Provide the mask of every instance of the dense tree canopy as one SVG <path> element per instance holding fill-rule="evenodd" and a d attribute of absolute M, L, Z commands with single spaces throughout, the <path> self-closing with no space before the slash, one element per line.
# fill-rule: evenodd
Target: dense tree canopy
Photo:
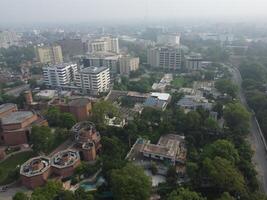
<path fill-rule="evenodd" d="M 93 196 L 87 192 L 84 191 L 84 189 L 80 188 L 73 192 L 66 190 L 63 189 L 62 184 L 61 182 L 53 181 L 48 181 L 46 185 L 43 187 L 39 187 L 35 189 L 31 195 L 31 197 L 27 197 L 27 195 L 21 192 L 16 193 L 14 197 L 13 196 L 13 200 L 93 200 Z"/>
<path fill-rule="evenodd" d="M 189 190 L 187 189 L 181 188 L 176 190 L 172 192 L 171 192 L 167 199 L 168 200 L 205 200 L 207 199 L 203 197 L 199 194 L 195 192 Z"/>
<path fill-rule="evenodd" d="M 70 113 L 60 112 L 60 110 L 58 108 L 54 107 L 50 107 L 46 110 L 45 115 L 46 117 L 50 126 L 65 128 L 70 129 L 76 122 L 76 120 L 74 116 Z"/>
<path fill-rule="evenodd" d="M 249 129 L 249 119 L 250 115 L 246 109 L 245 107 L 238 103 L 231 103 L 227 104 L 224 110 L 224 118 L 227 126 L 233 131 L 240 132 L 245 132 L 246 134 L 248 127 Z"/>
<path fill-rule="evenodd" d="M 211 182 L 218 187 L 223 191 L 235 192 L 239 194 L 243 194 L 245 191 L 245 181 L 242 175 L 235 167 L 231 162 L 223 158 L 217 157 L 213 159 L 206 158 L 203 162 L 203 168 L 206 173 L 205 174 L 209 177 Z"/>
<path fill-rule="evenodd" d="M 126 166 L 121 169 L 114 170 L 111 175 L 112 191 L 115 199 L 118 200 L 145 200 L 149 199 L 151 190 L 151 182 L 150 178 L 146 176 L 142 168 L 136 166 L 131 164 L 127 164 Z"/>
<path fill-rule="evenodd" d="M 53 138 L 54 138 L 50 128 L 45 126 L 33 126 L 31 131 L 30 138 L 30 143 L 34 146 L 32 147 L 34 151 L 39 153 L 42 152 L 46 152 L 50 150 L 53 144 Z"/>
<path fill-rule="evenodd" d="M 229 95 L 234 98 L 236 97 L 238 89 L 237 85 L 233 84 L 231 80 L 225 79 L 221 79 L 217 81 L 216 80 L 215 85 L 216 89 L 222 93 L 225 94 L 225 93 Z"/>
<path fill-rule="evenodd" d="M 92 120 L 100 127 L 105 127 L 107 122 L 107 118 L 111 118 L 115 117 L 120 120 L 121 118 L 118 108 L 111 103 L 112 102 L 102 100 L 94 104 L 92 111 Z"/>
<path fill-rule="evenodd" d="M 236 150 L 234 145 L 230 141 L 224 140 L 218 140 L 207 146 L 203 149 L 202 156 L 204 158 L 208 158 L 213 159 L 218 156 L 225 159 L 229 161 L 233 164 L 235 164 L 239 162 L 239 155 L 237 150 Z"/>

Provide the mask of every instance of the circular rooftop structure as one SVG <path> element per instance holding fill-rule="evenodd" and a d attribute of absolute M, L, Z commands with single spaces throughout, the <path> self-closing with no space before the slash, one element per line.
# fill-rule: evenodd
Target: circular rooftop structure
<path fill-rule="evenodd" d="M 99 132 L 97 132 L 95 127 L 94 123 L 93 123 L 89 121 L 82 121 L 84 122 L 80 122 L 74 125 L 71 130 L 74 135 L 75 141 L 79 143 L 84 143 L 93 141 L 94 142 L 99 142 L 100 140 L 100 136 Z"/>
<path fill-rule="evenodd" d="M 40 175 L 47 171 L 50 167 L 50 158 L 42 156 L 38 156 L 40 157 L 36 157 L 29 160 L 22 165 L 20 169 L 20 174 L 24 176 L 30 177 Z"/>
<path fill-rule="evenodd" d="M 75 150 L 68 149 L 68 150 L 61 151 L 57 153 L 52 157 L 51 161 L 51 165 L 54 167 L 59 168 L 63 168 L 67 167 L 72 166 L 77 162 L 81 160 L 80 159 L 79 152 Z"/>

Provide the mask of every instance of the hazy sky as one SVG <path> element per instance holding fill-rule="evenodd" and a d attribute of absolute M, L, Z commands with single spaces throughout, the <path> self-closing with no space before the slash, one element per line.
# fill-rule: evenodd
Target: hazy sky
<path fill-rule="evenodd" d="M 8 24 L 8 23 L 57 22 L 73 22 L 102 21 L 116 19 L 117 21 L 131 19 L 144 19 L 153 20 L 159 18 L 169 19 L 174 18 L 184 19 L 185 18 L 222 18 L 222 17 L 243 19 L 244 21 L 250 18 L 255 17 L 259 18 L 264 16 L 267 17 L 267 0 L 0 0 L 0 23 Z"/>

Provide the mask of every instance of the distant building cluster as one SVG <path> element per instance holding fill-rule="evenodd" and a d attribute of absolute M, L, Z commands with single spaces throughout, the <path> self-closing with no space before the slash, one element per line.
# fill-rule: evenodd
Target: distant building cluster
<path fill-rule="evenodd" d="M 6 49 L 12 46 L 18 46 L 19 44 L 19 37 L 15 32 L 11 31 L 0 31 L 0 48 L 4 48 Z"/>

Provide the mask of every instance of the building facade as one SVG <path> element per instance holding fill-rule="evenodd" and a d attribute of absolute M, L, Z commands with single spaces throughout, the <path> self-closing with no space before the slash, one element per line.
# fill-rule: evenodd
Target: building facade
<path fill-rule="evenodd" d="M 19 111 L 17 110 L 17 106 L 15 104 L 11 104 L 7 103 L 9 104 L 2 104 L 0 107 L 0 120 L 1 124 L 0 139 L 0 143 L 4 144 L 5 145 L 11 145 L 9 146 L 16 145 L 24 144 L 28 143 L 32 125 L 48 125 L 46 120 L 40 115 L 32 111 Z"/>
<path fill-rule="evenodd" d="M 148 49 L 147 56 L 147 63 L 151 66 L 157 68 L 161 68 L 171 70 L 176 70 L 181 69 L 181 49 L 178 47 L 167 46 L 165 47 L 155 47 Z"/>
<path fill-rule="evenodd" d="M 81 69 L 79 72 L 75 73 L 75 84 L 83 93 L 96 95 L 100 93 L 101 92 L 107 92 L 110 88 L 110 72 L 109 68 L 105 67 L 88 67 Z"/>
<path fill-rule="evenodd" d="M 186 69 L 190 71 L 199 70 L 202 66 L 202 56 L 199 54 L 193 53 L 187 56 L 185 56 L 186 68 Z"/>
<path fill-rule="evenodd" d="M 110 52 L 119 53 L 119 45 L 118 38 L 114 37 L 101 37 L 100 39 L 96 39 L 91 42 L 90 44 L 90 48 L 91 52 Z"/>
<path fill-rule="evenodd" d="M 57 45 L 54 45 L 50 46 L 46 46 L 36 47 L 36 51 L 37 57 L 39 62 L 45 64 L 49 63 L 54 64 L 58 64 L 63 63 L 63 58 L 61 46 Z"/>
<path fill-rule="evenodd" d="M 90 54 L 84 58 L 83 59 L 83 65 L 86 67 L 103 67 L 101 66 L 107 67 L 110 69 L 110 73 L 113 74 L 117 74 L 119 70 L 119 60 L 121 56 L 121 55 L 116 54 L 107 52 L 103 52 L 99 53 L 94 53 Z"/>
<path fill-rule="evenodd" d="M 0 31 L 0 48 L 9 48 L 11 46 L 18 46 L 19 42 L 19 38 L 17 34 L 15 32 L 9 31 Z"/>
<path fill-rule="evenodd" d="M 66 54 L 67 55 L 71 56 L 75 55 L 79 55 L 84 53 L 84 47 L 83 43 L 81 39 L 75 39 L 65 38 L 67 39 L 63 39 L 57 42 L 61 45 L 62 51 L 65 57 Z"/>
<path fill-rule="evenodd" d="M 74 81 L 74 75 L 77 71 L 78 69 L 77 64 L 69 63 L 63 63 L 61 64 L 49 66 L 44 66 L 43 69 L 43 76 L 45 85 L 52 87 L 65 87 Z"/>
<path fill-rule="evenodd" d="M 135 71 L 139 69 L 139 59 L 138 57 L 124 56 L 120 58 L 119 63 L 120 74 L 123 75 L 128 75 L 131 73 L 129 72 Z"/>
<path fill-rule="evenodd" d="M 157 43 L 161 45 L 167 45 L 176 46 L 180 46 L 180 35 L 178 34 L 162 34 L 158 36 L 157 39 Z"/>
<path fill-rule="evenodd" d="M 72 114 L 74 114 L 73 115 L 77 121 L 84 121 L 88 119 L 91 114 L 92 109 L 92 105 L 90 100 L 86 98 L 81 98 L 73 99 L 69 101 L 66 101 L 66 99 L 60 98 L 56 99 L 55 99 L 48 105 L 51 105 L 57 107 L 62 112 L 68 112 Z"/>

